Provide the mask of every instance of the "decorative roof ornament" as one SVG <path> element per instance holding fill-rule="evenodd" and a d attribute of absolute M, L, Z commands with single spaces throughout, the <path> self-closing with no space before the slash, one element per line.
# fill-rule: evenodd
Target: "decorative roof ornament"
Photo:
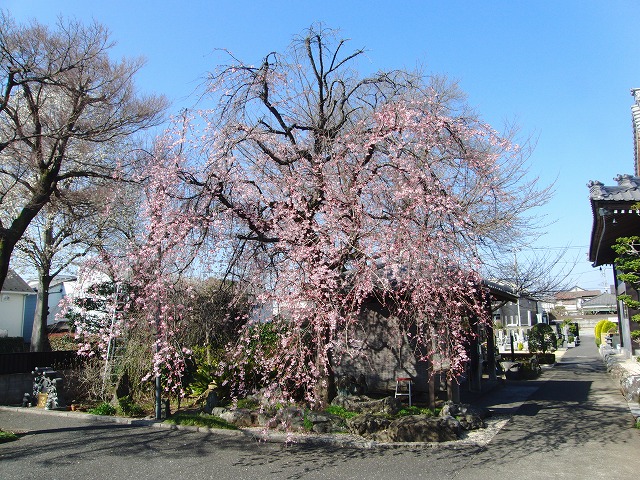
<path fill-rule="evenodd" d="M 640 178 L 627 174 L 618 174 L 614 179 L 618 184 L 619 187 L 636 188 L 640 186 Z"/>
<path fill-rule="evenodd" d="M 597 181 L 589 181 L 587 185 L 590 190 L 590 199 L 595 200 L 603 199 L 605 194 L 604 185 L 602 182 L 595 180 Z"/>

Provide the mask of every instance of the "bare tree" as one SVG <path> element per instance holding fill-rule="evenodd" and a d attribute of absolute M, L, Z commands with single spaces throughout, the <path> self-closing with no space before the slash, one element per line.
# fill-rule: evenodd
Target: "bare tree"
<path fill-rule="evenodd" d="M 559 291 L 568 290 L 572 272 L 578 260 L 574 259 L 568 259 L 568 248 L 564 248 L 557 251 L 547 250 L 531 250 L 513 251 L 497 256 L 485 263 L 486 269 L 485 275 L 489 278 L 509 285 L 515 293 L 536 300 L 543 300 L 551 298 Z"/>
<path fill-rule="evenodd" d="M 46 332 L 49 311 L 48 307 L 50 286 L 53 280 L 77 260 L 85 255 L 98 244 L 108 223 L 104 213 L 103 200 L 109 196 L 99 188 L 89 188 L 79 192 L 66 192 L 64 197 L 55 199 L 44 207 L 33 221 L 16 246 L 17 255 L 32 268 L 36 270 L 38 277 L 37 299 L 31 341 L 31 351 L 46 351 L 50 349 Z"/>
<path fill-rule="evenodd" d="M 112 61 L 108 54 L 114 44 L 107 29 L 98 23 L 83 25 L 77 22 L 60 20 L 54 31 L 34 21 L 28 25 L 17 25 L 7 13 L 1 13 L 0 19 L 0 285 L 4 282 L 14 248 L 33 220 L 60 190 L 61 183 L 71 184 L 97 178 L 112 178 L 119 161 L 110 154 L 109 146 L 136 132 L 159 123 L 166 105 L 164 97 L 138 95 L 134 87 L 133 77 L 143 64 L 141 59 Z"/>

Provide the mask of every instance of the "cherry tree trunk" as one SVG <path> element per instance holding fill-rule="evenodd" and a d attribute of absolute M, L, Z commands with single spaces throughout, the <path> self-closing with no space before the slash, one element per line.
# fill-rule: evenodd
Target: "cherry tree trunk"
<path fill-rule="evenodd" d="M 317 401 L 316 409 L 321 409 L 326 408 L 337 395 L 335 376 L 335 372 L 333 366 L 333 356 L 330 351 L 327 355 L 327 363 L 323 362 L 318 353 L 318 362 L 320 373 L 319 379 L 315 386 L 315 397 Z"/>

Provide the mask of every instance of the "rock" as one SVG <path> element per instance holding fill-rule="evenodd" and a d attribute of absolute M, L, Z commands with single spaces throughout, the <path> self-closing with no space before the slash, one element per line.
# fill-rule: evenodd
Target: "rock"
<path fill-rule="evenodd" d="M 445 402 L 441 411 L 440 412 L 440 416 L 453 416 L 453 417 L 461 415 L 474 415 L 484 419 L 490 416 L 490 411 L 486 408 L 475 406 L 468 404 L 457 404 L 450 401 Z"/>
<path fill-rule="evenodd" d="M 336 380 L 336 386 L 339 394 L 344 395 L 355 395 L 357 396 L 366 394 L 368 390 L 368 387 L 365 375 L 364 374 L 360 374 L 357 379 L 352 375 L 340 377 Z"/>
<path fill-rule="evenodd" d="M 484 420 L 486 418 L 491 414 L 487 409 L 480 407 L 472 406 L 468 404 L 457 404 L 450 401 L 446 401 L 440 413 L 440 417 L 455 417 L 460 423 L 463 430 L 472 430 L 486 427 Z"/>
<path fill-rule="evenodd" d="M 307 412 L 305 418 L 306 421 L 311 423 L 312 425 L 311 431 L 318 433 L 329 433 L 333 431 L 333 426 L 330 418 L 326 415 L 319 414 L 314 412 Z"/>
<path fill-rule="evenodd" d="M 458 439 L 462 429 L 459 421 L 450 416 L 442 417 L 433 417 L 425 415 L 410 415 L 393 421 L 384 432 L 374 436 L 377 440 L 395 442 L 434 442 L 453 441 Z"/>
<path fill-rule="evenodd" d="M 500 362 L 503 369 L 506 380 L 520 380 L 522 376 L 521 368 L 521 364 L 518 362 Z"/>
<path fill-rule="evenodd" d="M 277 411 L 275 415 L 269 424 L 269 425 L 282 430 L 304 430 L 304 410 L 297 407 L 286 407 Z"/>
<path fill-rule="evenodd" d="M 263 427 L 267 427 L 271 426 L 274 422 L 274 415 L 271 413 L 265 411 L 261 412 L 255 410 L 252 414 L 252 420 L 255 425 Z"/>
<path fill-rule="evenodd" d="M 226 421 L 239 427 L 248 427 L 252 425 L 252 418 L 251 411 L 244 409 L 236 409 L 234 410 L 228 410 L 220 414 L 219 417 Z"/>
<path fill-rule="evenodd" d="M 350 418 L 346 421 L 348 430 L 352 433 L 368 438 L 372 438 L 376 434 L 390 426 L 391 420 L 383 416 L 367 413 Z"/>
<path fill-rule="evenodd" d="M 228 408 L 220 407 L 214 407 L 213 409 L 212 407 L 210 414 L 216 416 L 221 417 L 221 415 L 230 410 Z"/>
<path fill-rule="evenodd" d="M 623 379 L 621 381 L 621 385 L 622 391 L 624 395 L 629 402 L 640 402 L 640 375 L 628 375 Z"/>
<path fill-rule="evenodd" d="M 282 390 L 278 387 L 276 388 L 261 388 L 258 392 L 246 396 L 246 400 L 253 401 L 257 405 L 264 407 L 271 407 L 281 399 L 283 398 Z"/>
<path fill-rule="evenodd" d="M 377 400 L 372 399 L 366 396 L 347 396 L 339 395 L 332 400 L 332 405 L 341 406 L 347 410 L 359 413 L 384 414 L 394 415 L 401 409 L 402 405 L 400 401 L 394 397 L 387 397 Z"/>
<path fill-rule="evenodd" d="M 457 418 L 463 430 L 475 430 L 487 427 L 483 419 L 476 415 L 471 414 L 467 414 L 457 417 Z"/>

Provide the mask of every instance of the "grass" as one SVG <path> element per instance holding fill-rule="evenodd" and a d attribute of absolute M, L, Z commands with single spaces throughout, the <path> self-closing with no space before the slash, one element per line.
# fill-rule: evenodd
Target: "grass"
<path fill-rule="evenodd" d="M 4 431 L 0 429 L 0 443 L 3 443 L 17 440 L 18 436 L 14 433 L 9 431 Z"/>
<path fill-rule="evenodd" d="M 89 410 L 88 409 L 88 413 L 92 414 L 97 415 L 111 416 L 116 414 L 116 408 L 107 402 L 104 402 Z"/>
<path fill-rule="evenodd" d="M 414 406 L 406 407 L 399 410 L 396 416 L 400 417 L 404 416 L 415 415 L 421 415 L 436 416 L 439 411 L 434 411 L 428 408 L 421 408 Z"/>
<path fill-rule="evenodd" d="M 250 409 L 256 409 L 260 407 L 260 403 L 257 400 L 249 398 L 246 398 L 242 399 L 238 399 L 237 402 L 237 408 Z"/>
<path fill-rule="evenodd" d="M 435 411 L 428 408 L 422 408 L 415 406 L 405 407 L 398 411 L 399 412 L 391 417 L 400 417 L 412 415 L 419 415 L 438 416 L 440 409 L 435 409 Z M 326 408 L 325 412 L 331 414 L 347 419 L 357 416 L 359 413 L 347 410 L 343 407 L 339 406 L 331 405 Z"/>
<path fill-rule="evenodd" d="M 124 416 L 131 417 L 141 417 L 145 416 L 145 410 L 140 406 L 133 402 L 129 396 L 125 396 L 118 399 L 118 404 L 117 413 Z"/>
<path fill-rule="evenodd" d="M 238 430 L 238 427 L 216 416 L 205 414 L 178 413 L 163 422 L 169 424 L 204 427 L 219 429 Z"/>
<path fill-rule="evenodd" d="M 635 426 L 634 424 L 635 428 L 640 429 L 640 419 L 639 417 L 636 421 Z"/>
<path fill-rule="evenodd" d="M 358 414 L 357 412 L 349 411 L 343 407 L 334 405 L 331 405 L 326 408 L 325 412 L 334 415 L 347 419 L 357 416 Z"/>

